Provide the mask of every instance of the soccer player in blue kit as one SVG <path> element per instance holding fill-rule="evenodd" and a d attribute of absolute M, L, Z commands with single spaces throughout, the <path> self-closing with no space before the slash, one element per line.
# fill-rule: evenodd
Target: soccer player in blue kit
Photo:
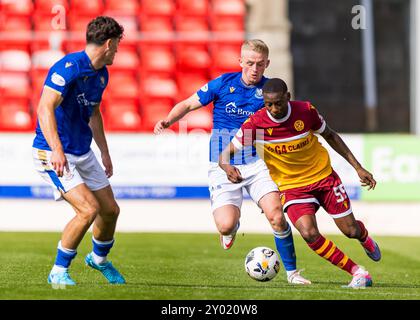
<path fill-rule="evenodd" d="M 154 129 L 155 134 L 159 134 L 190 112 L 213 102 L 214 106 L 213 117 L 213 127 L 210 143 L 209 187 L 211 199 L 211 205 L 215 222 L 220 235 L 221 245 L 226 250 L 232 247 L 240 223 L 241 207 L 243 199 L 243 189 L 247 190 L 252 199 L 263 211 L 272 227 L 276 246 L 286 270 L 288 282 L 294 284 L 311 284 L 309 280 L 305 279 L 296 268 L 296 258 L 291 228 L 283 214 L 278 187 L 272 180 L 265 164 L 257 155 L 254 147 L 246 148 L 240 157 L 232 160 L 235 170 L 239 170 L 243 179 L 240 183 L 235 184 L 229 181 L 225 172 L 218 166 L 218 158 L 223 149 L 227 146 L 245 120 L 264 106 L 262 88 L 267 79 L 262 75 L 269 64 L 269 49 L 263 41 L 256 39 L 244 41 L 241 48 L 241 56 L 239 60 L 242 71 L 234 73 L 226 73 L 204 85 L 200 90 L 187 99 L 176 104 L 165 119 L 157 122 Z"/>
<path fill-rule="evenodd" d="M 88 23 L 86 34 L 86 47 L 84 51 L 68 54 L 52 66 L 47 76 L 37 110 L 38 120 L 35 138 L 33 142 L 33 156 L 36 169 L 45 181 L 53 187 L 55 200 L 65 199 L 73 208 L 76 215 L 64 228 L 61 239 L 58 243 L 56 259 L 48 278 L 48 284 L 64 286 L 76 284 L 69 274 L 68 269 L 77 252 L 77 247 L 93 222 L 93 250 L 85 258 L 86 265 L 101 272 L 111 284 L 125 284 L 125 279 L 106 258 L 114 243 L 114 236 L 119 209 L 108 180 L 113 174 L 113 167 L 104 132 L 102 118 L 99 107 L 103 92 L 108 84 L 108 72 L 106 66 L 112 64 L 124 31 L 123 27 L 111 17 L 99 16 Z M 102 163 L 105 170 L 100 165 L 90 147 L 93 138 L 100 149 Z"/>

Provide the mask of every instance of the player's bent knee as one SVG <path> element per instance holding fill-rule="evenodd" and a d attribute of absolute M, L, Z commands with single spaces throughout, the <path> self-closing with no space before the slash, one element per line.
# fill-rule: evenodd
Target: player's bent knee
<path fill-rule="evenodd" d="M 273 229 L 278 232 L 286 231 L 288 228 L 288 224 L 286 219 L 283 213 L 279 212 L 278 213 L 270 216 L 271 215 L 267 215 L 267 218 Z"/>
<path fill-rule="evenodd" d="M 348 227 L 344 230 L 342 230 L 343 234 L 347 237 L 352 239 L 357 238 L 359 237 L 359 233 L 357 227 Z"/>
<path fill-rule="evenodd" d="M 231 222 L 219 222 L 218 224 L 217 222 L 217 227 L 220 234 L 224 235 L 228 235 L 233 234 L 231 233 L 235 230 L 236 224 L 237 223 Z"/>
<path fill-rule="evenodd" d="M 115 220 L 118 218 L 120 211 L 120 206 L 119 208 L 118 204 L 114 203 L 114 204 L 110 206 L 105 208 L 101 208 L 100 212 L 99 213 L 103 218 L 107 218 L 110 219 Z"/>
<path fill-rule="evenodd" d="M 85 220 L 86 220 L 87 223 L 92 224 L 100 210 L 99 204 L 89 204 L 85 206 L 81 212 L 79 212 L 79 217 Z"/>
<path fill-rule="evenodd" d="M 303 239 L 308 243 L 312 243 L 316 241 L 319 238 L 320 234 L 318 230 L 314 229 L 305 229 L 303 230 L 299 230 L 300 233 Z"/>

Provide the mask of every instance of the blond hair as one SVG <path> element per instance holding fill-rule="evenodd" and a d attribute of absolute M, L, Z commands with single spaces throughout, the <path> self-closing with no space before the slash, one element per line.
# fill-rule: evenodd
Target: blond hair
<path fill-rule="evenodd" d="M 250 39 L 252 40 L 248 40 L 244 41 L 241 47 L 241 54 L 242 56 L 243 51 L 248 50 L 252 50 L 252 51 L 266 55 L 268 58 L 269 54 L 269 49 L 267 45 L 261 40 L 257 39 Z"/>

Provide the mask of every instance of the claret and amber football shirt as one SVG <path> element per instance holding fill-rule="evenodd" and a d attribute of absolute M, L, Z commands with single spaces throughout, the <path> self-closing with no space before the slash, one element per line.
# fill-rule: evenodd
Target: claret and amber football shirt
<path fill-rule="evenodd" d="M 278 185 L 280 191 L 308 185 L 321 180 L 332 173 L 332 169 L 328 152 L 321 144 L 314 133 L 322 133 L 326 127 L 326 123 L 311 103 L 304 101 L 289 101 L 287 115 L 281 119 L 274 119 L 265 107 L 250 117 L 240 128 L 232 142 L 238 149 L 254 144 L 259 155 L 266 163 L 273 181 Z"/>

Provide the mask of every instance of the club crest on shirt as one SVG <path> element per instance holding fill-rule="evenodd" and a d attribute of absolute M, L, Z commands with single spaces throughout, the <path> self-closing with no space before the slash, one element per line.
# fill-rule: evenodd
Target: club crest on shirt
<path fill-rule="evenodd" d="M 235 89 L 234 87 L 230 87 L 229 89 L 231 94 L 232 93 L 236 90 Z"/>
<path fill-rule="evenodd" d="M 294 124 L 294 128 L 298 131 L 302 131 L 304 128 L 304 122 L 301 120 L 296 120 Z"/>
<path fill-rule="evenodd" d="M 268 128 L 266 129 L 268 134 L 271 136 L 273 131 L 273 128 Z"/>
<path fill-rule="evenodd" d="M 263 97 L 263 93 L 261 88 L 257 88 L 254 96 L 258 99 L 262 99 Z"/>

